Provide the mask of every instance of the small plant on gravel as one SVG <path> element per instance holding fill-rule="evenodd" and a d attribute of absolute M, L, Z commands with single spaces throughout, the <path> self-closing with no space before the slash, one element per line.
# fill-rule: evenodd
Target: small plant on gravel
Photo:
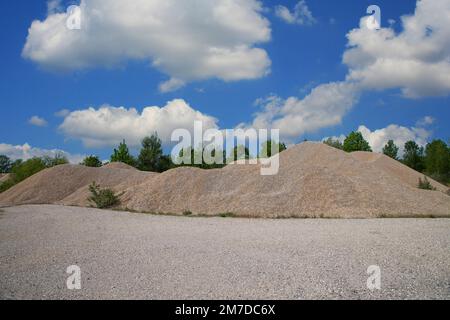
<path fill-rule="evenodd" d="M 91 196 L 87 199 L 90 201 L 94 203 L 95 203 L 96 207 L 101 209 L 110 208 L 119 205 L 120 203 L 119 195 L 116 195 L 113 190 L 109 189 L 101 189 L 99 185 L 94 181 L 89 187 L 89 191 L 91 192 Z"/>
<path fill-rule="evenodd" d="M 436 189 L 437 188 L 433 187 L 429 180 L 428 180 L 426 176 L 425 176 L 423 180 L 420 177 L 419 180 L 418 187 L 419 189 L 435 191 Z"/>
<path fill-rule="evenodd" d="M 194 214 L 192 212 L 187 210 L 188 211 L 184 211 L 183 214 L 185 216 L 191 216 Z"/>
<path fill-rule="evenodd" d="M 219 216 L 223 218 L 225 218 L 234 217 L 235 215 L 236 214 L 229 212 L 225 212 L 227 213 L 220 213 Z"/>

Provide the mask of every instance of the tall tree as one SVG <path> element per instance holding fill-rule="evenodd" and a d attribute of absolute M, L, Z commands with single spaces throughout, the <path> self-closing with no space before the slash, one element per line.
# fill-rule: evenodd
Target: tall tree
<path fill-rule="evenodd" d="M 162 142 L 156 133 L 154 133 L 149 137 L 145 137 L 142 141 L 142 147 L 140 153 L 138 157 L 138 165 L 139 169 L 144 171 L 159 172 L 161 171 L 161 160 L 163 156 Z"/>
<path fill-rule="evenodd" d="M 134 158 L 130 153 L 127 145 L 124 139 L 123 142 L 119 145 L 118 149 L 114 149 L 113 155 L 111 157 L 111 162 L 120 162 L 133 166 L 135 166 L 136 162 Z"/>
<path fill-rule="evenodd" d="M 384 146 L 383 150 L 383 154 L 384 154 L 392 158 L 397 160 L 398 158 L 399 147 L 396 146 L 393 140 L 389 140 L 387 144 Z"/>
<path fill-rule="evenodd" d="M 0 155 L 0 173 L 9 173 L 11 169 L 12 165 L 10 158 L 4 155 Z"/>
<path fill-rule="evenodd" d="M 286 144 L 282 142 L 278 143 L 272 140 L 268 140 L 261 145 L 260 158 L 269 157 L 269 158 L 273 156 L 286 150 L 287 149 Z"/>
<path fill-rule="evenodd" d="M 425 153 L 425 170 L 427 174 L 440 181 L 447 183 L 450 179 L 450 149 L 444 141 L 440 140 L 434 140 L 426 146 Z"/>
<path fill-rule="evenodd" d="M 420 172 L 423 172 L 424 168 L 424 151 L 423 147 L 421 147 L 414 141 L 409 141 L 405 143 L 404 150 L 403 163 L 413 169 Z"/>
<path fill-rule="evenodd" d="M 351 132 L 344 142 L 343 149 L 344 151 L 349 152 L 361 151 L 372 152 L 372 150 L 368 142 L 365 140 L 360 132 Z"/>

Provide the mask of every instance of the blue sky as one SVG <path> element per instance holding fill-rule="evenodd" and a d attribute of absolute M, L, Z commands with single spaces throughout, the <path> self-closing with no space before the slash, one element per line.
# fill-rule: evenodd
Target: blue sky
<path fill-rule="evenodd" d="M 2 107 L 0 122 L 0 151 L 14 157 L 18 157 L 25 143 L 36 149 L 23 156 L 55 149 L 63 150 L 72 155 L 98 154 L 104 159 L 108 158 L 114 141 L 121 135 L 127 138 L 126 127 L 110 136 L 97 132 L 93 121 L 92 128 L 85 128 L 88 114 L 69 120 L 54 114 L 64 109 L 71 112 L 87 110 L 90 106 L 96 110 L 102 106 L 136 108 L 139 114 L 147 106 L 164 107 L 170 101 L 180 99 L 203 115 L 217 119 L 216 126 L 220 128 L 233 128 L 242 123 L 249 127 L 254 123 L 255 113 L 261 112 L 268 103 L 267 97 L 276 97 L 275 107 L 281 110 L 289 98 L 295 98 L 296 114 L 279 114 L 268 122 L 273 126 L 304 126 L 309 121 L 317 121 L 317 117 L 330 118 L 337 117 L 333 110 L 314 116 L 312 120 L 297 113 L 307 113 L 317 107 L 315 102 L 302 102 L 315 88 L 331 83 L 344 82 L 353 62 L 344 63 L 343 58 L 348 42 L 346 35 L 352 30 L 358 28 L 362 17 L 366 16 L 366 9 L 373 1 L 351 0 L 342 1 L 320 0 L 302 2 L 301 8 L 308 8 L 314 20 L 294 23 L 282 18 L 278 13 L 282 5 L 294 16 L 294 7 L 299 1 L 264 1 L 257 15 L 266 21 L 263 25 L 270 31 L 270 39 L 261 40 L 264 36 L 256 34 L 258 26 L 254 29 L 251 40 L 242 40 L 239 28 L 236 35 L 229 31 L 226 36 L 234 39 L 210 40 L 215 43 L 226 44 L 233 41 L 246 41 L 245 45 L 265 51 L 267 58 L 247 74 L 239 76 L 239 66 L 232 65 L 233 70 L 224 70 L 228 65 L 208 76 L 198 75 L 195 70 L 186 70 L 181 63 L 168 61 L 162 68 L 152 65 L 160 54 L 163 59 L 168 55 L 166 49 L 156 50 L 158 39 L 149 49 L 145 44 L 137 43 L 148 56 L 138 60 L 130 53 L 106 66 L 102 63 L 101 48 L 94 53 L 87 51 L 71 54 L 71 61 L 78 58 L 89 63 L 89 67 L 64 69 L 64 55 L 42 44 L 50 42 L 49 33 L 29 29 L 34 20 L 45 21 L 48 16 L 62 14 L 69 4 L 78 2 L 53 2 L 58 7 L 49 12 L 47 1 L 32 1 L 19 0 L 0 2 L 1 27 L 0 36 L 4 45 L 0 53 L 2 64 L 0 76 L 0 99 Z M 396 67 L 391 69 L 397 82 L 384 86 L 378 77 L 376 81 L 367 76 L 357 80 L 364 88 L 351 93 L 358 100 L 339 112 L 338 120 L 315 124 L 308 123 L 305 129 L 294 130 L 285 137 L 291 144 L 305 139 L 320 140 L 327 136 L 339 136 L 363 126 L 371 131 L 367 134 L 376 145 L 390 137 L 400 142 L 411 136 L 423 141 L 437 137 L 448 140 L 450 136 L 449 120 L 450 116 L 447 75 L 426 82 L 443 81 L 438 93 L 426 87 L 426 83 L 408 83 L 408 75 L 397 75 Z M 389 28 L 398 35 L 404 30 L 400 16 L 415 14 L 416 0 L 389 1 L 378 0 L 377 4 L 382 10 L 382 28 Z M 435 67 L 450 62 L 448 42 L 441 44 L 438 29 L 445 21 L 437 21 L 435 29 L 437 50 L 442 59 L 441 64 L 430 65 L 430 59 L 410 58 L 424 64 L 424 74 L 428 76 Z M 182 78 L 184 86 L 171 92 L 161 92 L 157 86 L 172 77 Z M 91 47 L 98 41 L 104 45 L 108 32 L 90 31 L 94 33 L 87 38 Z M 36 46 L 26 54 L 22 54 L 29 32 Z M 82 131 L 90 131 L 89 139 L 106 143 L 87 143 Z M 116 43 L 104 51 L 120 50 L 120 42 L 115 39 Z M 77 126 L 77 121 L 84 121 L 78 132 L 69 126 Z M 417 25 L 428 18 L 418 14 Z M 448 8 L 448 1 L 438 0 L 444 8 Z M 291 117 L 284 122 L 276 122 L 281 117 Z M 118 27 L 111 32 L 115 34 L 124 31 Z M 192 62 L 197 63 L 203 57 L 193 57 Z M 375 134 L 375 130 L 385 130 L 390 125 L 396 126 Z M 415 39 L 406 44 L 413 48 Z M 75 43 L 72 51 L 78 50 L 79 44 Z M 270 60 L 270 67 L 260 66 Z M 405 88 L 415 97 L 403 93 Z M 380 73 L 389 82 L 391 77 Z M 358 43 L 361 49 L 368 43 Z M 409 77 L 423 75 L 413 73 Z M 65 120 L 68 125 L 60 127 Z M 87 32 L 82 29 L 72 32 Z M 44 52 L 45 59 L 38 55 Z M 254 104 L 260 98 L 261 104 Z M 67 111 L 64 117 L 71 117 Z M 296 122 L 297 114 L 301 120 Z"/>

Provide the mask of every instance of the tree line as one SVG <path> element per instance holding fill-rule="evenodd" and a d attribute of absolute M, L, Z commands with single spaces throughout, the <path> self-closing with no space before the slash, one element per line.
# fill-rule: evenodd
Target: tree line
<path fill-rule="evenodd" d="M 389 140 L 384 147 L 382 153 L 394 159 L 401 162 L 411 168 L 445 184 L 450 184 L 450 145 L 444 141 L 439 139 L 435 139 L 429 143 L 424 147 L 419 145 L 414 141 L 407 141 L 404 146 L 404 153 L 400 158 L 399 153 L 400 149 L 393 140 Z M 360 132 L 351 132 L 346 138 L 343 143 L 337 139 L 329 138 L 323 142 L 335 148 L 348 152 L 362 151 L 373 152 L 367 140 L 365 140 Z"/>
<path fill-rule="evenodd" d="M 201 148 L 196 149 L 192 148 L 184 149 L 180 151 L 179 158 L 184 159 L 186 155 L 190 155 L 190 162 L 177 165 L 172 161 L 172 156 L 163 153 L 162 142 L 157 133 L 143 139 L 141 143 L 141 148 L 137 157 L 132 155 L 124 139 L 118 147 L 114 149 L 109 162 L 121 162 L 134 167 L 142 171 L 159 172 L 163 172 L 181 166 L 186 166 L 197 167 L 203 169 L 209 169 L 222 168 L 228 162 L 244 159 L 249 160 L 251 156 L 249 149 L 242 145 L 237 146 L 231 150 L 230 155 L 227 156 L 225 151 L 217 149 L 210 150 L 211 157 L 220 160 L 213 164 L 207 163 L 203 156 L 205 149 Z M 269 139 L 261 145 L 260 153 L 259 157 L 266 155 L 270 157 L 276 154 L 276 150 L 283 151 L 287 149 L 286 143 L 277 143 Z M 90 167 L 101 167 L 103 164 L 97 156 L 92 155 L 85 158 L 81 164 Z M 195 164 L 193 159 L 201 159 L 201 163 Z"/>

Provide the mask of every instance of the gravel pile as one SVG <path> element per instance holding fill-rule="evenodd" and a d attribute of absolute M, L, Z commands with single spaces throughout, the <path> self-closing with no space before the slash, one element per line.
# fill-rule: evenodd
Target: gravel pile
<path fill-rule="evenodd" d="M 195 215 L 212 215 L 231 213 L 237 216 L 256 217 L 329 217 L 354 218 L 383 217 L 450 216 L 450 197 L 444 193 L 448 188 L 430 180 L 439 191 L 426 191 L 417 188 L 418 180 L 422 175 L 383 155 L 363 153 L 348 154 L 320 143 L 303 143 L 287 150 L 280 155 L 280 170 L 277 176 L 261 176 L 259 166 L 249 165 L 230 165 L 223 169 L 205 171 L 194 168 L 179 168 L 160 174 L 142 172 L 114 164 L 101 168 L 89 168 L 67 165 L 46 170 L 32 177 L 0 196 L 0 205 L 39 204 L 54 204 L 88 206 L 88 185 L 94 180 L 103 187 L 110 187 L 121 194 L 121 208 L 145 212 L 181 214 L 189 210 Z"/>

